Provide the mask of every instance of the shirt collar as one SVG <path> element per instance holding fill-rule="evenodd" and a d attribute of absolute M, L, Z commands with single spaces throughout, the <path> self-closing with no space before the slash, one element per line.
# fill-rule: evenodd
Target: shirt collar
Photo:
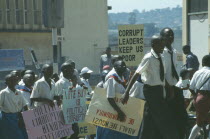
<path fill-rule="evenodd" d="M 159 57 L 152 48 L 151 50 L 151 54 L 156 58 L 160 58 Z"/>
<path fill-rule="evenodd" d="M 205 66 L 201 69 L 205 69 L 210 70 L 210 67 Z"/>
<path fill-rule="evenodd" d="M 17 90 L 14 92 L 10 89 L 9 88 L 9 87 L 6 87 L 6 90 L 10 93 L 14 93 L 14 94 L 18 91 Z"/>
<path fill-rule="evenodd" d="M 175 50 L 172 48 L 172 50 L 169 50 L 166 46 L 164 49 L 164 50 L 170 53 L 171 53 Z"/>
<path fill-rule="evenodd" d="M 65 82 L 70 82 L 70 80 L 66 79 L 68 78 L 62 77 L 61 79 Z"/>

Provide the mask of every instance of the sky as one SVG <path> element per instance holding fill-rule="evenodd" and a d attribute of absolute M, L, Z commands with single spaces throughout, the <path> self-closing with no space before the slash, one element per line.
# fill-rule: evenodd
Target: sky
<path fill-rule="evenodd" d="M 127 12 L 131 12 L 135 9 L 142 11 L 144 8 L 147 11 L 153 9 L 157 9 L 169 7 L 176 7 L 178 5 L 182 6 L 182 0 L 108 0 L 108 5 L 111 6 L 112 6 L 112 10 L 109 11 L 109 13 Z"/>

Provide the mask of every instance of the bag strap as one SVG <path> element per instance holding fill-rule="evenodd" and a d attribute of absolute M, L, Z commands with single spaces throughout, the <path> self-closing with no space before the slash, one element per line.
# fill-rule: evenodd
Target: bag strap
<path fill-rule="evenodd" d="M 210 78 L 209 76 L 206 81 L 202 84 L 198 90 L 200 90 Z"/>

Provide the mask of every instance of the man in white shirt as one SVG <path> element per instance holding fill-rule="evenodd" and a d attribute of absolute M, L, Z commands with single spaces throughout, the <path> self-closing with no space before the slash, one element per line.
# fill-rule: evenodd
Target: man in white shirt
<path fill-rule="evenodd" d="M 43 64 L 42 72 L 44 76 L 36 82 L 35 83 L 32 92 L 30 99 L 31 97 L 31 101 L 32 105 L 34 102 L 34 106 L 37 107 L 45 104 L 49 104 L 52 108 L 54 106 L 53 97 L 54 99 L 55 89 L 55 84 L 51 77 L 53 73 L 53 67 L 51 65 L 47 64 L 45 64 L 44 66 Z"/>
<path fill-rule="evenodd" d="M 100 74 L 102 72 L 103 68 L 105 65 L 109 65 L 111 69 L 113 66 L 112 65 L 112 61 L 113 55 L 111 55 L 111 47 L 107 47 L 106 49 L 106 53 L 102 55 L 101 54 L 100 63 L 100 67 L 99 65 L 100 69 Z"/>
<path fill-rule="evenodd" d="M 3 139 L 25 139 L 29 138 L 27 136 L 26 129 L 24 128 L 24 124 L 21 113 L 24 110 L 28 110 L 26 103 L 26 102 L 20 92 L 21 91 L 16 90 L 15 87 L 17 85 L 18 81 L 17 76 L 13 74 L 8 74 L 5 79 L 7 87 L 0 92 L 0 109 L 2 112 L 2 117 L 0 127 L 1 131 L 1 135 L 0 137 Z"/>
<path fill-rule="evenodd" d="M 210 119 L 208 115 L 208 113 L 210 110 L 210 55 L 205 55 L 202 60 L 202 64 L 203 68 L 195 72 L 192 79 L 190 83 L 190 90 L 193 95 L 195 99 L 194 104 L 195 102 L 196 116 L 197 116 L 196 120 L 196 124 L 193 128 L 189 137 L 189 139 L 195 139 L 198 133 L 203 126 L 207 123 L 209 124 L 210 123 Z"/>
<path fill-rule="evenodd" d="M 62 101 L 64 93 L 69 93 L 69 91 L 73 86 L 72 82 L 69 80 L 73 77 L 74 71 L 74 66 L 69 63 L 63 63 L 61 67 L 61 70 L 63 74 L 63 77 L 56 82 L 55 87 L 55 94 L 54 99 L 56 99 L 59 105 L 63 102 Z M 73 123 L 75 124 L 72 124 L 72 128 L 74 132 L 75 133 L 71 135 L 71 138 L 77 138 L 77 137 L 79 133 L 79 129 L 77 123 Z"/>
<path fill-rule="evenodd" d="M 20 86 L 19 90 L 20 90 L 22 95 L 27 103 L 28 108 L 32 108 L 31 106 L 31 102 L 30 97 L 32 92 L 32 88 L 34 84 L 34 82 L 35 80 L 33 75 L 31 74 L 25 74 L 23 77 L 23 81 L 24 85 L 22 86 Z"/>
<path fill-rule="evenodd" d="M 63 65 L 62 63 L 61 70 L 63 74 L 63 77 L 56 82 L 55 87 L 55 92 L 54 99 L 56 99 L 59 105 L 60 105 L 62 101 L 63 95 L 65 92 L 66 91 L 72 87 L 72 82 L 70 80 L 73 75 L 74 71 L 73 66 L 69 63 L 64 63 Z"/>
<path fill-rule="evenodd" d="M 146 100 L 145 106 L 144 115 L 141 127 L 140 139 L 160 139 L 164 138 L 169 139 L 179 139 L 178 129 L 177 131 L 176 126 L 176 125 L 171 111 L 166 102 L 164 94 L 164 87 L 165 83 L 164 79 L 165 71 L 161 55 L 162 51 L 163 53 L 164 46 L 160 37 L 158 36 L 153 36 L 152 39 L 151 43 L 152 47 L 151 52 L 147 53 L 142 60 L 140 64 L 130 81 L 126 90 L 126 94 L 123 100 L 123 104 L 124 103 L 128 100 L 129 96 L 129 92 L 132 86 L 139 76 L 140 74 L 142 80 L 144 84 L 143 92 Z"/>
<path fill-rule="evenodd" d="M 185 137 L 188 116 L 186 111 L 184 103 L 183 91 L 174 86 L 178 83 L 179 77 L 176 69 L 177 65 L 177 52 L 172 46 L 173 41 L 174 43 L 174 33 L 172 29 L 167 27 L 168 28 L 163 28 L 160 33 L 160 35 L 163 41 L 163 45 L 165 46 L 163 53 L 163 61 L 165 65 L 165 75 L 166 83 L 165 87 L 166 91 L 166 96 L 168 103 L 169 107 L 173 110 L 173 114 L 175 117 L 177 122 L 176 123 L 179 130 L 180 137 L 183 138 Z"/>

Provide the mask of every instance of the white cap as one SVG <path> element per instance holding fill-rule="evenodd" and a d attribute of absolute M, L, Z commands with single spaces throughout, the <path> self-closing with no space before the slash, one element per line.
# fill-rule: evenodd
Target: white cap
<path fill-rule="evenodd" d="M 90 73 L 94 72 L 87 67 L 84 67 L 81 71 L 80 75 L 83 75 L 85 73 Z"/>

